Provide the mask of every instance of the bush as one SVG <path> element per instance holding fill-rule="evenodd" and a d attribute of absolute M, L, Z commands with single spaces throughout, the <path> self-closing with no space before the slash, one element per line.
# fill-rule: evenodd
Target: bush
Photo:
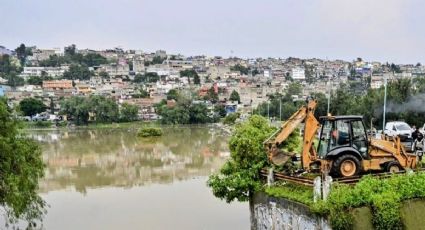
<path fill-rule="evenodd" d="M 269 124 L 266 119 L 258 115 L 254 115 L 246 122 L 237 125 L 235 130 L 229 142 L 229 149 L 231 153 L 231 158 L 223 165 L 218 174 L 214 174 L 209 177 L 208 186 L 211 187 L 214 195 L 219 198 L 230 202 L 234 200 L 243 201 L 248 201 L 252 192 L 260 190 L 262 186 L 259 175 L 259 170 L 268 164 L 267 157 L 262 142 L 275 130 Z"/>
<path fill-rule="evenodd" d="M 35 127 L 42 128 L 44 128 L 51 127 L 52 123 L 49 121 L 38 121 L 34 123 Z"/>
<path fill-rule="evenodd" d="M 225 124 L 232 125 L 230 124 L 235 124 L 236 120 L 240 117 L 240 114 L 238 113 L 232 113 L 228 115 L 224 118 L 223 123 Z"/>
<path fill-rule="evenodd" d="M 146 127 L 139 130 L 138 135 L 140 137 L 153 137 L 162 136 L 163 134 L 162 129 L 153 127 Z"/>

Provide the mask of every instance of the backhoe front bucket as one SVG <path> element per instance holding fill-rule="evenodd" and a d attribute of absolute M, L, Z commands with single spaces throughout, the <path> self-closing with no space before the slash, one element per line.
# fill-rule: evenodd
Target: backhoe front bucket
<path fill-rule="evenodd" d="M 269 157 L 272 163 L 278 166 L 282 166 L 283 165 L 291 159 L 296 153 L 285 152 L 279 149 L 278 149 L 274 151 L 269 155 Z"/>

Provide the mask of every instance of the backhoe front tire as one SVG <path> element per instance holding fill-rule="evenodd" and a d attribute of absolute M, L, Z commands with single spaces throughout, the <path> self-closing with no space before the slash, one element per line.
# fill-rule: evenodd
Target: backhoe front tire
<path fill-rule="evenodd" d="M 359 159 L 354 156 L 350 154 L 346 154 L 339 156 L 333 163 L 333 165 L 332 170 L 334 175 L 338 177 L 346 177 L 355 176 L 359 174 L 361 165 Z"/>

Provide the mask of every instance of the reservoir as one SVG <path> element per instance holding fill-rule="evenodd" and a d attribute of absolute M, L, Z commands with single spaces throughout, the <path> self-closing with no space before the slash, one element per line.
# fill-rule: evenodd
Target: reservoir
<path fill-rule="evenodd" d="M 138 138 L 136 128 L 125 129 L 113 128 L 104 129 L 44 130 L 35 130 L 27 131 L 29 136 L 38 141 L 42 146 L 46 170 L 45 176 L 40 182 L 39 193 L 49 205 L 43 224 L 44 229 L 250 229 L 250 211 L 248 202 L 243 203 L 235 202 L 229 204 L 214 197 L 211 191 L 206 184 L 209 175 L 217 171 L 229 156 L 227 144 L 229 135 L 213 125 L 202 126 L 189 126 L 163 127 L 164 135 L 156 138 Z"/>

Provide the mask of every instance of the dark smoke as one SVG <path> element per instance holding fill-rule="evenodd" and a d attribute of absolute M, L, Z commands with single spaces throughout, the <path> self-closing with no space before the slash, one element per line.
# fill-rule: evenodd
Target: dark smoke
<path fill-rule="evenodd" d="M 417 113 L 425 112 L 425 94 L 419 94 L 409 97 L 408 101 L 407 101 L 403 103 L 399 103 L 392 101 L 387 101 L 386 112 L 389 113 L 416 112 Z M 383 112 L 383 105 L 374 110 L 375 116 L 381 116 Z"/>

